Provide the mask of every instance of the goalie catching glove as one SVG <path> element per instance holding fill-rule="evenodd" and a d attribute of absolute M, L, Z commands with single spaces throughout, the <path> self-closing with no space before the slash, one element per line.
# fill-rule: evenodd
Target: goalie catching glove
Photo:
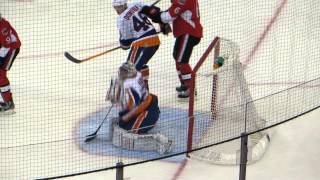
<path fill-rule="evenodd" d="M 118 77 L 115 77 L 111 79 L 110 86 L 107 93 L 106 97 L 106 101 L 110 101 L 113 104 L 120 104 L 121 102 L 122 97 L 121 96 L 122 92 L 121 91 L 122 87 L 121 89 L 121 82 L 120 82 Z"/>

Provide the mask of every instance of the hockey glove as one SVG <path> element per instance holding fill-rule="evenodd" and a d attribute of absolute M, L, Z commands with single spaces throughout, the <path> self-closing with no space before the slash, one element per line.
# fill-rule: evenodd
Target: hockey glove
<path fill-rule="evenodd" d="M 120 44 L 121 49 L 126 50 L 130 49 L 130 46 L 126 46 L 121 44 L 121 46 Z"/>
<path fill-rule="evenodd" d="M 171 31 L 172 33 L 172 31 L 171 27 L 169 23 L 161 23 L 163 22 L 159 23 L 160 29 L 160 30 L 164 35 L 168 35 Z"/>
<path fill-rule="evenodd" d="M 120 102 L 120 93 L 121 89 L 119 79 L 114 77 L 111 80 L 109 89 L 108 90 L 106 97 L 106 101 L 110 101 L 112 104 L 116 104 Z"/>
<path fill-rule="evenodd" d="M 146 15 L 151 18 L 155 16 L 155 15 L 160 13 L 160 8 L 159 8 L 155 6 L 144 6 L 141 10 L 140 12 Z"/>
<path fill-rule="evenodd" d="M 155 16 L 151 18 L 154 23 L 162 23 L 161 18 L 161 13 L 163 12 L 159 12 L 159 13 L 155 15 Z"/>
<path fill-rule="evenodd" d="M 161 13 L 160 8 L 159 8 L 155 6 L 144 6 L 141 11 L 141 13 L 145 14 L 146 15 L 151 19 L 152 19 L 152 21 L 156 23 L 160 23 L 161 21 L 161 15 L 160 17 Z"/>

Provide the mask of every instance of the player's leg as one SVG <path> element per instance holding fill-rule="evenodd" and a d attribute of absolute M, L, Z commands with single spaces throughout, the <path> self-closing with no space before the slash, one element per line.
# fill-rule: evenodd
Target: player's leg
<path fill-rule="evenodd" d="M 148 65 L 143 65 L 140 71 L 141 74 L 143 78 L 144 82 L 145 85 L 148 90 L 149 90 L 149 84 L 148 83 L 149 75 L 150 71 L 149 73 L 149 69 Z"/>
<path fill-rule="evenodd" d="M 11 90 L 10 83 L 8 78 L 7 77 L 7 71 L 9 71 L 15 59 L 19 52 L 19 47 L 18 49 L 10 50 L 6 56 L 4 57 L 0 57 L 0 95 L 1 93 L 0 100 L 0 112 L 2 112 L 15 109 L 14 108 L 14 105 Z"/>
<path fill-rule="evenodd" d="M 2 69 L 0 69 L 0 104 L 0 112 L 4 112 L 9 110 L 14 109 L 14 105 L 12 97 L 11 89 L 9 81 L 6 74 L 7 74 L 7 71 Z"/>
<path fill-rule="evenodd" d="M 194 46 L 195 46 L 200 42 L 200 38 L 197 38 L 187 34 L 180 36 L 176 39 L 176 40 L 174 48 L 173 56 L 176 62 L 176 69 L 178 73 L 179 78 L 181 85 L 175 89 L 178 91 L 178 97 L 181 98 L 185 98 L 189 97 L 189 89 L 191 82 L 191 77 L 192 69 L 190 65 L 189 64 L 189 60 L 191 56 Z"/>
<path fill-rule="evenodd" d="M 130 132 L 138 134 L 144 134 L 146 133 L 153 128 L 156 122 L 158 121 L 160 112 L 158 104 L 158 101 L 157 96 L 153 95 L 152 96 L 152 101 L 148 108 L 143 112 L 136 117 L 133 118 L 126 122 L 124 122 L 120 120 L 119 123 L 119 127 L 120 127 Z"/>
<path fill-rule="evenodd" d="M 158 120 L 160 115 L 160 111 L 159 109 L 157 96 L 153 95 L 152 94 L 153 98 L 152 101 L 146 112 L 147 112 L 147 114 L 141 123 L 138 129 L 138 134 L 145 134 L 153 128 Z"/>
<path fill-rule="evenodd" d="M 146 65 L 153 56 L 155 54 L 159 47 L 159 45 L 157 45 L 155 46 L 145 47 L 133 46 L 131 51 L 130 54 L 129 60 L 133 63 L 134 63 L 137 70 L 141 72 L 142 75 L 147 88 L 148 88 L 148 83 L 149 71 L 149 67 Z"/>
<path fill-rule="evenodd" d="M 136 119 L 130 131 L 136 134 L 145 134 L 150 130 L 153 128 L 159 117 L 159 112 L 155 111 L 145 111 L 139 115 Z"/>

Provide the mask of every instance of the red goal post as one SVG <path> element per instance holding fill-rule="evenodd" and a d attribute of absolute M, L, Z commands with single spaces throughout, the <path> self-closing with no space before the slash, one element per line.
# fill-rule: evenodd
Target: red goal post
<path fill-rule="evenodd" d="M 219 37 L 215 37 L 213 41 L 211 42 L 209 46 L 201 57 L 200 59 L 194 67 L 191 75 L 192 83 L 191 82 L 192 85 L 190 91 L 189 104 L 189 108 L 188 117 L 190 118 L 189 120 L 188 137 L 187 150 L 188 152 L 192 150 L 192 141 L 194 122 L 194 111 L 195 85 L 195 81 L 197 72 L 201 66 L 207 59 L 208 56 L 211 52 L 213 48 L 215 48 L 214 53 L 214 58 L 216 58 L 218 56 L 220 47 L 220 39 Z M 213 98 L 212 111 L 213 112 L 215 113 L 215 108 L 214 104 L 215 98 Z M 215 94 L 213 94 L 213 97 L 215 97 Z M 212 79 L 215 81 L 215 78 Z"/>

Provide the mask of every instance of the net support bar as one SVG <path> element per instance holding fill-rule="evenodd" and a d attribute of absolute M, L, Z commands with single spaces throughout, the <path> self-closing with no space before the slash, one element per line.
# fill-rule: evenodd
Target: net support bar
<path fill-rule="evenodd" d="M 119 162 L 115 165 L 117 166 L 116 171 L 116 180 L 124 180 L 123 176 L 124 178 L 123 163 L 121 162 Z"/>
<path fill-rule="evenodd" d="M 240 165 L 239 180 L 245 180 L 246 178 L 246 169 L 247 163 L 248 147 L 248 135 L 246 133 L 242 133 L 241 136 L 241 141 L 240 158 Z"/>

